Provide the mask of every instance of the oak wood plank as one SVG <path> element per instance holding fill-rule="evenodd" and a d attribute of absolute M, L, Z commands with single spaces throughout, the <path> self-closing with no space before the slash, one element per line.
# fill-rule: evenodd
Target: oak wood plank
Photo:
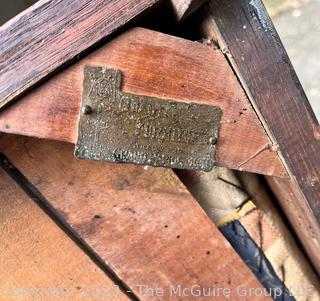
<path fill-rule="evenodd" d="M 99 294 L 108 296 L 108 300 L 129 300 L 94 262 L 52 221 L 22 190 L 0 167 L 0 255 L 0 300 L 64 300 L 97 300 Z"/>
<path fill-rule="evenodd" d="M 139 285 L 163 289 L 163 300 L 169 300 L 171 285 L 179 285 L 183 288 L 189 288 L 193 285 L 199 285 L 204 288 L 223 287 L 231 289 L 231 299 L 237 299 L 237 287 L 244 284 L 249 287 L 261 287 L 253 275 L 185 188 L 170 169 L 137 166 L 137 165 L 110 164 L 98 162 L 78 161 L 72 156 L 72 145 L 66 143 L 56 142 L 18 136 L 1 137 L 0 145 L 14 164 L 30 180 L 77 233 L 117 274 L 133 291 L 142 300 L 159 300 L 141 289 Z M 194 300 L 194 296 L 173 294 L 170 300 Z M 268 297 L 246 297 L 246 300 L 269 300 Z M 216 300 L 230 300 L 224 296 L 217 296 Z M 209 297 L 199 297 L 198 300 L 207 300 Z"/>
<path fill-rule="evenodd" d="M 320 191 L 320 128 L 306 96 L 279 37 L 269 17 L 261 0 L 248 1 L 244 0 L 235 1 L 221 0 L 211 0 L 207 8 L 208 16 L 204 26 L 207 33 L 218 38 L 218 42 L 225 53 L 242 83 L 253 105 L 271 138 L 277 146 L 292 179 L 292 186 L 295 196 L 291 201 L 296 204 L 287 213 L 310 257 L 320 270 L 319 259 L 315 254 L 319 251 Z M 313 236 L 310 229 L 309 235 L 299 229 L 300 222 L 296 220 L 297 214 L 293 211 L 298 208 L 302 209 L 300 215 L 306 228 L 314 229 L 317 233 Z M 281 189 L 286 190 L 287 183 Z M 315 229 L 315 221 L 318 225 Z M 310 237 L 317 237 L 311 240 Z"/>
<path fill-rule="evenodd" d="M 217 164 L 234 169 L 243 170 L 282 177 L 286 177 L 287 173 L 278 155 L 235 77 L 229 65 L 220 50 L 216 50 L 206 45 L 181 39 L 141 28 L 136 28 L 120 36 L 36 89 L 23 98 L 13 106 L 0 113 L 0 131 L 65 141 L 75 143 L 77 135 L 77 125 L 82 95 L 83 67 L 87 64 L 114 68 L 122 70 L 123 76 L 122 90 L 130 93 L 153 96 L 181 101 L 203 103 L 219 106 L 223 111 L 221 126 L 217 148 Z"/>

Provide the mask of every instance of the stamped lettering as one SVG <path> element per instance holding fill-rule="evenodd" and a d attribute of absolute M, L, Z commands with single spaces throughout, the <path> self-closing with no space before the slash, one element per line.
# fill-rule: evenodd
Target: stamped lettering
<path fill-rule="evenodd" d="M 86 66 L 84 70 L 83 99 L 79 122 L 77 142 L 75 148 L 75 156 L 80 159 L 87 159 L 121 163 L 130 163 L 174 168 L 210 171 L 214 167 L 216 146 L 221 115 L 221 110 L 214 106 L 176 101 L 140 95 L 125 93 L 120 90 L 121 80 L 121 71 L 99 67 Z"/>

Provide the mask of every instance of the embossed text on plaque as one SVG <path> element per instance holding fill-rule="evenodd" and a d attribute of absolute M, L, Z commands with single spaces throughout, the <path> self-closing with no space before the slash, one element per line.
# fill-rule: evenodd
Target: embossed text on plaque
<path fill-rule="evenodd" d="M 171 100 L 125 93 L 120 90 L 121 78 L 121 71 L 100 67 L 84 66 L 83 99 L 78 131 L 78 137 L 75 149 L 75 156 L 80 159 L 87 159 L 114 162 L 130 163 L 184 169 L 209 171 L 214 167 L 216 145 L 221 115 L 221 110 L 217 107 L 200 104 L 180 102 Z"/>

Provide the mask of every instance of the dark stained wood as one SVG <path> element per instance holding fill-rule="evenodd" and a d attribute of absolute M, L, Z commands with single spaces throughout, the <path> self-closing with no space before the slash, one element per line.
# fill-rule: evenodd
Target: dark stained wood
<path fill-rule="evenodd" d="M 145 12 L 161 0 L 115 0 L 111 1 L 103 0 L 44 0 L 38 2 L 8 22 L 0 28 L 0 108 L 65 63 L 103 38 L 108 36 L 137 16 Z"/>
<path fill-rule="evenodd" d="M 113 33 L 138 16 L 144 14 L 154 7 L 160 4 L 163 0 L 82 0 L 41 0 L 8 22 L 0 28 L 0 109 L 58 68 L 76 57 L 82 52 Z M 179 20 L 194 12 L 205 0 L 171 0 L 173 10 Z"/>
<path fill-rule="evenodd" d="M 187 288 L 197 284 L 206 289 L 213 286 L 229 288 L 233 291 L 231 299 L 237 300 L 237 286 L 242 285 L 252 288 L 261 286 L 256 279 L 215 226 L 170 169 L 145 167 L 132 165 L 110 164 L 98 162 L 78 161 L 73 157 L 71 144 L 14 136 L 0 137 L 0 145 L 10 159 L 39 190 L 51 204 L 78 234 L 117 274 L 134 292 L 142 300 L 157 300 L 159 299 L 139 290 L 138 285 L 145 285 L 154 288 L 162 288 L 164 292 L 163 300 L 169 300 L 170 289 L 170 285 L 180 285 Z M 174 296 L 170 300 L 194 300 L 193 296 Z M 246 300 L 270 300 L 268 297 L 246 297 Z M 230 298 L 219 296 L 216 300 L 230 300 Z M 198 300 L 208 300 L 208 297 L 199 297 Z"/>
<path fill-rule="evenodd" d="M 230 168 L 283 177 L 287 177 L 287 173 L 251 106 L 236 79 L 228 63 L 221 52 L 206 45 L 181 39 L 144 29 L 138 28 L 125 33 L 47 82 L 27 95 L 14 105 L 0 113 L 0 131 L 65 141 L 75 143 L 77 135 L 77 125 L 81 101 L 83 74 L 83 68 L 85 64 L 110 67 L 120 69 L 123 73 L 122 91 L 184 101 L 209 104 L 219 106 L 223 111 L 220 134 L 217 151 L 217 163 Z"/>
<path fill-rule="evenodd" d="M 205 30 L 209 34 L 215 31 L 214 35 L 218 37 L 218 42 L 228 58 L 251 99 L 250 99 L 275 145 L 277 145 L 292 178 L 293 191 L 296 196 L 290 201 L 297 202 L 287 213 L 300 238 L 314 263 L 319 262 L 318 258 L 314 256 L 317 245 L 319 251 L 319 241 L 315 242 L 310 230 L 309 235 L 304 235 L 299 228 L 299 222 L 295 220 L 297 215 L 291 211 L 300 208 L 301 220 L 309 227 L 317 232 L 314 237 L 319 237 L 320 203 L 320 129 L 313 112 L 277 33 L 261 1 L 257 0 L 250 1 L 244 0 L 233 1 L 223 0 L 211 0 L 207 8 L 209 13 Z M 319 225 L 314 229 L 316 219 Z"/>
<path fill-rule="evenodd" d="M 96 301 L 98 294 L 108 294 L 108 300 L 119 301 L 129 300 L 93 261 L 56 225 L 22 190 L 0 167 L 0 245 L 0 300 L 46 300 L 50 301 L 57 300 L 85 300 Z"/>

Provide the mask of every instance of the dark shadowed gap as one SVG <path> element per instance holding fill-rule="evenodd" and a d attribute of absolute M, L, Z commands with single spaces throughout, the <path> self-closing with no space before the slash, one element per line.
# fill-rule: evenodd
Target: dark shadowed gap
<path fill-rule="evenodd" d="M 101 270 L 118 286 L 120 290 L 132 300 L 135 301 L 139 301 L 139 299 L 134 293 L 99 256 L 89 247 L 85 241 L 80 238 L 76 231 L 73 230 L 70 226 L 41 193 L 15 166 L 11 163 L 4 153 L 0 152 L 0 165 L 7 173 L 20 187 L 45 213 L 49 215 L 52 220 L 80 247 Z"/>

